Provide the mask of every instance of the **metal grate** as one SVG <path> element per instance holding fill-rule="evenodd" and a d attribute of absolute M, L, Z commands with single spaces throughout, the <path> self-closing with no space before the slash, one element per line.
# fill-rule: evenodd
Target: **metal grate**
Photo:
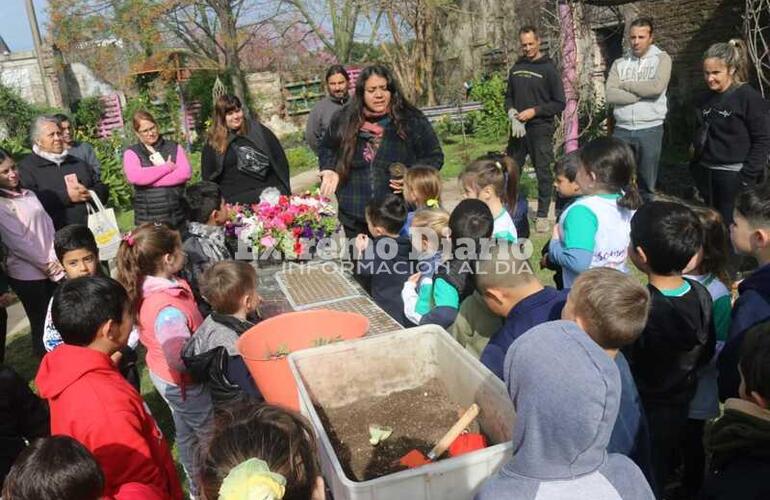
<path fill-rule="evenodd" d="M 369 319 L 369 328 L 366 335 L 371 336 L 403 329 L 401 325 L 380 308 L 368 297 L 358 296 L 339 300 L 321 305 L 311 307 L 308 309 L 328 309 L 340 311 L 357 313 L 362 315 Z"/>
<path fill-rule="evenodd" d="M 276 273 L 276 281 L 294 310 L 301 310 L 332 301 L 360 295 L 358 291 L 351 285 L 338 268 L 327 266 L 298 266 L 294 268 Z"/>

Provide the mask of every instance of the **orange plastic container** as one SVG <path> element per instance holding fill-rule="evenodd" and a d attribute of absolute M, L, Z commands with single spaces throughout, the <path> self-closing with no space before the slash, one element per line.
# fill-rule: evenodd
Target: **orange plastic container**
<path fill-rule="evenodd" d="M 284 406 L 299 412 L 299 402 L 296 384 L 290 370 L 287 357 L 289 353 L 334 342 L 362 337 L 369 329 L 369 320 L 360 314 L 328 310 L 315 310 L 298 312 L 285 313 L 263 321 L 243 333 L 237 342 L 236 346 L 258 387 L 267 402 Z"/>

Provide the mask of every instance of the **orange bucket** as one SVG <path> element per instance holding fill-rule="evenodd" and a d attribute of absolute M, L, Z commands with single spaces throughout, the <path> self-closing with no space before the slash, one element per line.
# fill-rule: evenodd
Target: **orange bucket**
<path fill-rule="evenodd" d="M 267 402 L 284 406 L 298 412 L 299 404 L 297 388 L 288 363 L 287 355 L 292 352 L 334 342 L 362 337 L 368 330 L 369 320 L 360 314 L 329 310 L 314 310 L 308 311 L 285 313 L 263 321 L 243 333 L 237 341 L 236 346 L 258 387 Z"/>

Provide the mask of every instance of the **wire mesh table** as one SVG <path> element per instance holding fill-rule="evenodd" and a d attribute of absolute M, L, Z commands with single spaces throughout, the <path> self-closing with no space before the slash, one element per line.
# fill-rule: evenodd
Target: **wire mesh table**
<path fill-rule="evenodd" d="M 376 335 L 404 328 L 372 301 L 370 297 L 346 269 L 332 261 L 312 262 L 298 264 L 288 263 L 256 268 L 259 279 L 258 290 L 263 299 L 260 309 L 260 316 L 264 319 L 286 312 L 305 310 L 328 309 L 358 313 L 368 318 L 370 323 L 367 335 Z"/>

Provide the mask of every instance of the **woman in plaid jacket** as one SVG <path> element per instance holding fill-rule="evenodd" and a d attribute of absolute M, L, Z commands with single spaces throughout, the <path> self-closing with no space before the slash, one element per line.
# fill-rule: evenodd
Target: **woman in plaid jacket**
<path fill-rule="evenodd" d="M 404 180 L 392 178 L 389 170 L 392 163 L 402 163 L 408 168 L 415 165 L 425 165 L 441 169 L 444 157 L 438 138 L 426 117 L 403 96 L 398 83 L 388 68 L 379 64 L 364 69 L 357 80 L 355 94 L 351 102 L 335 115 L 318 149 L 322 194 L 326 196 L 336 193 L 339 203 L 339 217 L 348 239 L 362 233 L 368 233 L 364 213 L 367 202 L 392 192 L 401 193 Z"/>

